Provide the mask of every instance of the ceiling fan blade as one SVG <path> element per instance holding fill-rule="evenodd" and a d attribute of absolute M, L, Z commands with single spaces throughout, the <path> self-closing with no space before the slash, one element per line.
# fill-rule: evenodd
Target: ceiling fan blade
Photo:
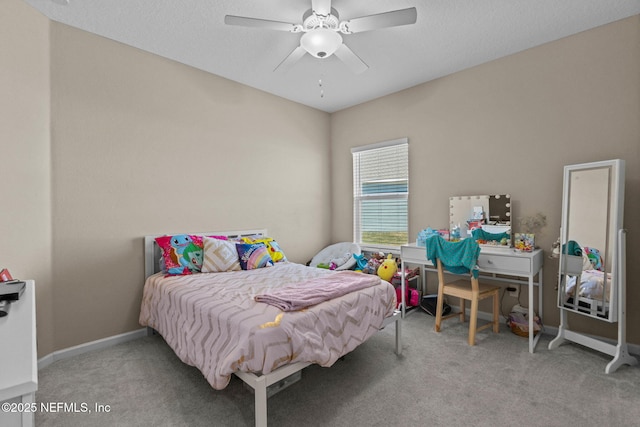
<path fill-rule="evenodd" d="M 345 22 L 346 30 L 349 33 L 356 33 L 383 28 L 412 24 L 416 23 L 417 17 L 417 12 L 415 7 L 393 11 L 356 18 L 350 20 Z"/>
<path fill-rule="evenodd" d="M 326 16 L 330 14 L 331 12 L 331 0 L 312 0 L 312 11 L 319 15 Z"/>
<path fill-rule="evenodd" d="M 274 71 L 278 70 L 285 73 L 299 60 L 303 57 L 306 53 L 305 49 L 298 45 L 274 70 Z"/>
<path fill-rule="evenodd" d="M 362 61 L 350 48 L 343 43 L 335 52 L 334 55 L 344 62 L 354 73 L 359 74 L 365 71 L 369 68 L 367 64 Z"/>
<path fill-rule="evenodd" d="M 237 16 L 230 15 L 226 15 L 224 19 L 225 24 L 230 25 L 242 26 L 247 27 L 262 28 L 274 30 L 294 32 L 296 25 L 291 23 L 254 18 Z"/>

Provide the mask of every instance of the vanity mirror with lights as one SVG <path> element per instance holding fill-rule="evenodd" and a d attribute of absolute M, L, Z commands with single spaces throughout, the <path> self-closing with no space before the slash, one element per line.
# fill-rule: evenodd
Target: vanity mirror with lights
<path fill-rule="evenodd" d="M 606 161 L 564 166 L 562 217 L 560 239 L 561 247 L 559 259 L 558 284 L 558 306 L 560 310 L 560 322 L 557 337 L 550 342 L 549 349 L 555 349 L 566 339 L 615 357 L 604 370 L 609 374 L 623 364 L 633 365 L 638 361 L 628 354 L 626 340 L 626 324 L 625 231 L 623 227 L 624 189 L 624 160 L 617 159 Z M 618 323 L 618 342 L 614 345 L 570 329 L 568 322 L 568 313 L 573 313 L 612 323 Z"/>
<path fill-rule="evenodd" d="M 507 248 L 512 246 L 511 231 L 511 220 L 512 216 L 511 207 L 511 195 L 475 195 L 473 196 L 454 196 L 449 199 L 450 205 L 450 209 L 449 229 L 453 230 L 459 227 L 461 238 L 465 238 L 472 237 L 472 231 L 477 228 L 481 228 L 484 232 L 484 236 L 499 236 L 500 240 L 486 240 L 483 244 Z"/>

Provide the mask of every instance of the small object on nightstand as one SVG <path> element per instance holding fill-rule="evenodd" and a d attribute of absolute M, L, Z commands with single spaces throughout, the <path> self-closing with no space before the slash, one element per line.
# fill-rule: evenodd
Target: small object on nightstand
<path fill-rule="evenodd" d="M 0 301 L 17 301 L 24 292 L 26 283 L 24 281 L 16 280 L 12 280 L 12 281 L 0 283 Z"/>
<path fill-rule="evenodd" d="M 0 282 L 4 282 L 8 281 L 13 280 L 13 279 L 8 269 L 4 268 L 3 267 L 0 271 Z"/>

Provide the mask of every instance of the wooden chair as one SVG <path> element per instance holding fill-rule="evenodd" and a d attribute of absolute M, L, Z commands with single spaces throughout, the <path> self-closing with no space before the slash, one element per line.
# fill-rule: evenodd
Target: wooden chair
<path fill-rule="evenodd" d="M 486 284 L 480 283 L 477 277 L 470 273 L 467 279 L 462 279 L 451 282 L 446 282 L 442 262 L 437 258 L 437 268 L 439 285 L 438 292 L 435 327 L 435 332 L 440 332 L 442 320 L 458 316 L 463 323 L 465 320 L 465 300 L 471 301 L 471 306 L 469 330 L 468 342 L 471 346 L 475 345 L 475 336 L 477 332 L 492 326 L 495 333 L 499 333 L 499 293 L 500 287 Z M 479 301 L 493 296 L 493 317 L 491 322 L 478 327 L 477 323 L 478 309 Z M 442 315 L 444 299 L 444 295 L 448 295 L 460 298 L 460 313 L 452 313 L 446 316 Z"/>

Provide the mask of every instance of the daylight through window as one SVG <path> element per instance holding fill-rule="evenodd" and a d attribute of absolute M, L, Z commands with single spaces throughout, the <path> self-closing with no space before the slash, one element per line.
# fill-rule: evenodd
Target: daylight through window
<path fill-rule="evenodd" d="M 359 147 L 352 149 L 353 160 L 354 194 L 354 241 L 364 245 L 397 246 L 408 243 L 408 196 L 409 192 L 408 165 L 408 139 L 402 139 Z"/>

